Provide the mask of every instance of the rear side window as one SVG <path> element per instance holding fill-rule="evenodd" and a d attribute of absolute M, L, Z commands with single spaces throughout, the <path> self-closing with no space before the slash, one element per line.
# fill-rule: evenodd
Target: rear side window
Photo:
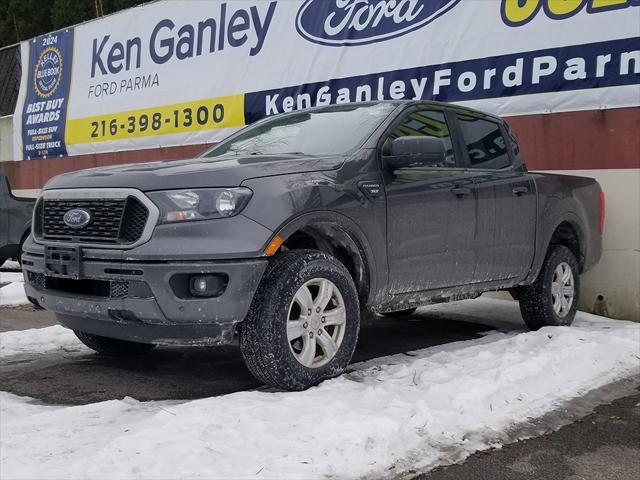
<path fill-rule="evenodd" d="M 443 164 L 437 167 L 454 167 L 456 163 L 450 134 L 450 130 L 443 111 L 435 110 L 419 110 L 406 115 L 400 124 L 391 133 L 388 140 L 394 140 L 400 137 L 411 136 L 430 136 L 438 138 L 443 142 L 445 150 L 445 159 Z"/>
<path fill-rule="evenodd" d="M 488 169 L 500 169 L 510 166 L 510 160 L 505 139 L 498 124 L 490 121 L 475 117 L 475 116 L 457 113 L 457 115 L 470 161 L 471 168 Z"/>

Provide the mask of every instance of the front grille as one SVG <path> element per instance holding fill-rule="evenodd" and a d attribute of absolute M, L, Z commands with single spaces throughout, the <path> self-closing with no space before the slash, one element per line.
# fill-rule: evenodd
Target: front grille
<path fill-rule="evenodd" d="M 121 199 L 52 200 L 44 199 L 42 210 L 37 210 L 36 214 L 42 216 L 42 237 L 47 240 L 65 241 L 83 243 L 108 244 L 130 244 L 140 239 L 146 225 L 149 215 L 148 209 L 137 198 L 131 196 Z M 89 224 L 81 228 L 73 228 L 66 225 L 63 220 L 66 212 L 78 208 L 86 210 L 91 214 L 91 220 Z"/>
<path fill-rule="evenodd" d="M 126 243 L 132 243 L 138 240 L 142 235 L 148 219 L 149 213 L 146 207 L 136 199 L 131 196 L 126 205 L 122 224 L 121 237 Z"/>
<path fill-rule="evenodd" d="M 74 240 L 88 242 L 92 241 L 112 243 L 117 243 L 119 235 L 121 220 L 125 205 L 126 199 L 112 200 L 44 200 L 43 230 L 45 239 Z M 87 226 L 77 229 L 67 226 L 63 219 L 66 212 L 79 207 L 90 212 L 92 219 Z"/>

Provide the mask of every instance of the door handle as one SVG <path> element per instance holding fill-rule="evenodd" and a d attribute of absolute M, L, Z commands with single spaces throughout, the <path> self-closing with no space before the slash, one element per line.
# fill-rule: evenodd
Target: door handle
<path fill-rule="evenodd" d="M 526 186 L 520 186 L 512 189 L 512 193 L 517 196 L 519 196 L 529 192 L 530 191 L 528 187 Z"/>
<path fill-rule="evenodd" d="M 455 187 L 450 190 L 454 195 L 455 195 L 460 198 L 470 194 L 471 193 L 471 189 L 464 187 Z"/>

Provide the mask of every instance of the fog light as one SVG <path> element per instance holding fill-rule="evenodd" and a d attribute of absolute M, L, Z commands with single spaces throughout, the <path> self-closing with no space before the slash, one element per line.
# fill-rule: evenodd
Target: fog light
<path fill-rule="evenodd" d="M 223 276 L 219 275 L 195 275 L 190 277 L 189 282 L 189 290 L 191 295 L 197 297 L 213 297 L 221 295 L 223 293 L 226 286 L 226 275 Z"/>
<path fill-rule="evenodd" d="M 206 277 L 193 277 L 192 280 L 191 291 L 193 294 L 200 295 L 206 292 L 207 288 L 207 281 Z"/>
<path fill-rule="evenodd" d="M 208 287 L 209 287 L 208 282 L 208 276 L 193 276 L 190 280 L 190 293 L 194 296 L 211 296 L 207 295 Z"/>

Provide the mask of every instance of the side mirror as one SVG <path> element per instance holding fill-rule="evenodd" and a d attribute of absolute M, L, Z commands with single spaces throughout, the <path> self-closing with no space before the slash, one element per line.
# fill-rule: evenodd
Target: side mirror
<path fill-rule="evenodd" d="M 422 167 L 433 167 L 442 166 L 445 161 L 445 149 L 444 144 L 439 138 L 428 136 L 408 136 L 398 138 L 391 143 L 390 151 L 390 155 L 384 158 L 385 164 L 394 170 L 403 168 Z"/>

